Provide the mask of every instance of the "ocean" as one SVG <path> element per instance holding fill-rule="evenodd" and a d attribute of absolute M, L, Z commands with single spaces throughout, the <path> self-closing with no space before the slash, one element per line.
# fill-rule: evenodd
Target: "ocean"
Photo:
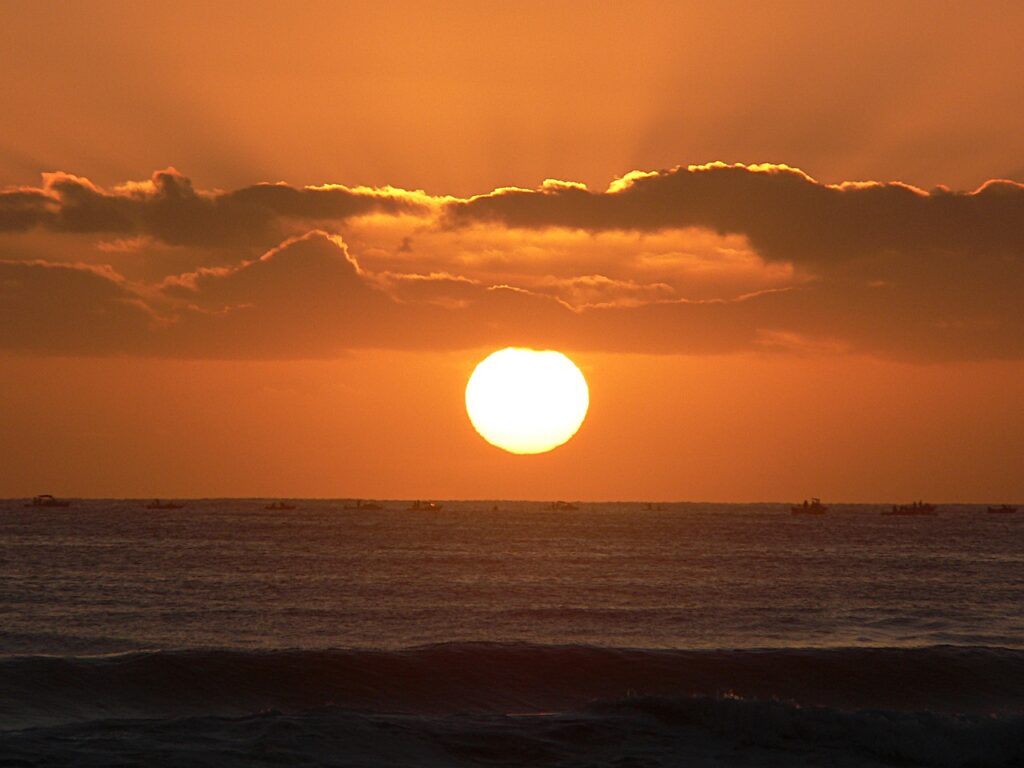
<path fill-rule="evenodd" d="M 409 510 L 409 502 L 386 501 L 382 510 L 356 510 L 343 500 L 294 500 L 295 510 L 266 510 L 269 500 L 190 500 L 182 510 L 147 510 L 147 500 L 74 500 L 70 508 L 27 508 L 25 499 L 0 500 L 0 766 L 910 766 L 1024 766 L 1024 513 L 995 515 L 983 505 L 942 505 L 938 516 L 883 517 L 884 506 L 835 504 L 822 516 L 792 516 L 787 505 L 584 503 L 562 510 L 541 502 L 445 501 L 441 510 Z"/>

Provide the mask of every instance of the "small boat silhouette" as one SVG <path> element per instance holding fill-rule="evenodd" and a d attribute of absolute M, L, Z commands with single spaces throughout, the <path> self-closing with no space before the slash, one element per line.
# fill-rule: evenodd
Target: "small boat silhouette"
<path fill-rule="evenodd" d="M 146 509 L 157 510 L 172 510 L 181 509 L 186 505 L 169 501 L 167 502 L 163 502 L 159 499 L 154 499 L 152 502 L 146 505 Z"/>
<path fill-rule="evenodd" d="M 989 506 L 986 512 L 993 514 L 1009 514 L 1016 513 L 1018 508 L 1014 506 L 1004 504 L 998 507 Z"/>
<path fill-rule="evenodd" d="M 578 510 L 578 505 L 560 500 L 552 502 L 549 508 L 556 511 L 574 511 Z"/>
<path fill-rule="evenodd" d="M 276 501 L 265 506 L 265 510 L 275 511 L 279 511 L 294 510 L 295 506 L 287 503 L 283 501 Z"/>
<path fill-rule="evenodd" d="M 349 510 L 361 510 L 372 511 L 383 510 L 384 508 L 382 504 L 372 501 L 365 501 L 361 499 L 356 499 L 354 503 L 349 503 L 344 506 L 344 509 Z"/>
<path fill-rule="evenodd" d="M 828 510 L 828 506 L 822 504 L 819 498 L 813 497 L 809 500 L 805 499 L 801 505 L 797 505 L 791 506 L 791 514 L 796 515 L 823 515 Z"/>
<path fill-rule="evenodd" d="M 29 507 L 66 508 L 70 506 L 70 501 L 57 499 L 53 496 L 49 494 L 44 494 L 33 497 L 31 502 L 24 506 Z"/>
<path fill-rule="evenodd" d="M 431 501 L 424 502 L 420 500 L 415 500 L 408 508 L 409 511 L 441 511 L 444 505 Z"/>
<path fill-rule="evenodd" d="M 880 514 L 887 516 L 932 516 L 938 514 L 938 510 L 935 505 L 921 501 L 916 501 L 911 504 L 897 505 L 893 505 L 892 509 L 884 511 Z"/>

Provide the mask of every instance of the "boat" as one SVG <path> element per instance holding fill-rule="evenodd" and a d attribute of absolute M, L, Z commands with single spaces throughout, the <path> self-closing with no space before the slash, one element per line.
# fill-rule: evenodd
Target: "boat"
<path fill-rule="evenodd" d="M 416 499 L 408 508 L 409 511 L 441 511 L 444 505 L 431 501 L 424 502 Z"/>
<path fill-rule="evenodd" d="M 44 494 L 33 497 L 31 502 L 24 506 L 31 507 L 62 508 L 66 508 L 70 506 L 71 502 L 66 500 L 60 500 L 49 494 Z"/>
<path fill-rule="evenodd" d="M 349 503 L 344 506 L 344 509 L 349 510 L 376 511 L 385 509 L 382 504 L 372 501 L 365 501 L 361 499 L 356 499 L 354 503 Z"/>
<path fill-rule="evenodd" d="M 172 510 L 181 509 L 186 505 L 173 502 L 163 502 L 158 499 L 154 499 L 152 502 L 146 505 L 146 509 L 155 510 Z"/>
<path fill-rule="evenodd" d="M 932 516 L 938 514 L 937 506 L 921 501 L 916 501 L 911 504 L 897 505 L 893 505 L 891 510 L 884 511 L 880 514 L 887 516 Z"/>
<path fill-rule="evenodd" d="M 283 501 L 276 501 L 265 506 L 265 510 L 275 511 L 279 511 L 294 510 L 295 506 L 287 503 Z"/>
<path fill-rule="evenodd" d="M 809 500 L 805 499 L 801 505 L 797 505 L 791 506 L 791 514 L 796 515 L 823 515 L 828 510 L 828 506 L 822 504 L 819 498 L 813 497 Z"/>
<path fill-rule="evenodd" d="M 646 511 L 668 511 L 664 504 L 657 504 L 650 502 L 646 502 L 644 509 Z"/>
<path fill-rule="evenodd" d="M 1004 504 L 997 507 L 990 506 L 987 508 L 987 512 L 993 514 L 1009 514 L 1016 513 L 1018 508 L 1014 506 Z"/>
<path fill-rule="evenodd" d="M 572 503 L 558 500 L 551 503 L 550 508 L 551 510 L 560 511 L 574 511 L 578 510 L 578 506 Z"/>

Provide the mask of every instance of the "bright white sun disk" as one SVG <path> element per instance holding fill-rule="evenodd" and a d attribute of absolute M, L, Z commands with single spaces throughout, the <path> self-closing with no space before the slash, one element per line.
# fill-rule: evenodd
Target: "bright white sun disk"
<path fill-rule="evenodd" d="M 581 426 L 589 406 L 589 391 L 582 373 L 570 359 L 560 352 L 509 347 L 495 352 L 479 363 L 470 378 L 466 390 L 466 408 L 474 428 L 490 443 L 512 453 L 533 454 L 549 451 L 569 440 Z"/>

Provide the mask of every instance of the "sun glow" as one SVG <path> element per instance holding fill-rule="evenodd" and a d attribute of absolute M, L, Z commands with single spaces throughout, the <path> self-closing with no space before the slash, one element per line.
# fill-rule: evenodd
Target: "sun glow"
<path fill-rule="evenodd" d="M 565 443 L 577 432 L 585 417 L 589 406 L 589 391 L 583 374 L 569 358 L 557 351 L 508 347 L 493 353 L 479 363 L 468 381 L 466 392 L 466 407 L 471 422 L 478 433 L 491 444 L 515 454 L 535 454 L 549 451 Z"/>

